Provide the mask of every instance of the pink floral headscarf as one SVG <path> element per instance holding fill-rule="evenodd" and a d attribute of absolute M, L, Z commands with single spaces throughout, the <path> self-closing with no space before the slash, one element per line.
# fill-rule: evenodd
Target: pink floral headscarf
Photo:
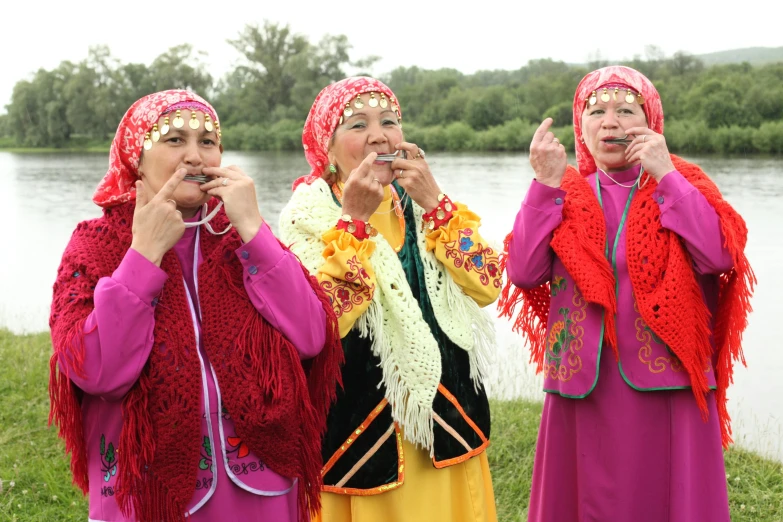
<path fill-rule="evenodd" d="M 311 175 L 298 178 L 293 185 L 293 190 L 302 182 L 310 184 L 321 177 L 329 162 L 327 157 L 330 142 L 346 104 L 358 95 L 370 92 L 381 93 L 385 94 L 390 104 L 397 105 L 400 114 L 399 104 L 391 89 L 380 81 L 370 77 L 349 77 L 325 87 L 317 96 L 310 110 L 304 126 L 302 140 L 306 159 L 311 167 Z"/>
<path fill-rule="evenodd" d="M 99 206 L 107 208 L 135 199 L 135 183 L 138 178 L 138 165 L 145 136 L 161 116 L 175 109 L 195 109 L 204 112 L 214 120 L 215 124 L 220 124 L 215 110 L 207 101 L 194 93 L 183 90 L 167 90 L 148 95 L 136 101 L 127 111 L 120 122 L 110 149 L 109 169 L 94 193 L 93 200 Z"/>
<path fill-rule="evenodd" d="M 586 102 L 593 91 L 597 91 L 604 87 L 610 87 L 629 88 L 637 93 L 641 93 L 644 99 L 643 110 L 646 116 L 649 128 L 657 133 L 662 133 L 664 124 L 663 111 L 659 93 L 649 79 L 641 73 L 631 68 L 623 66 L 609 66 L 594 71 L 586 75 L 579 84 L 576 90 L 573 105 L 573 120 L 576 148 L 576 154 L 579 171 L 584 175 L 589 175 L 597 171 L 594 160 L 585 143 L 581 140 L 582 134 L 581 121 Z"/>

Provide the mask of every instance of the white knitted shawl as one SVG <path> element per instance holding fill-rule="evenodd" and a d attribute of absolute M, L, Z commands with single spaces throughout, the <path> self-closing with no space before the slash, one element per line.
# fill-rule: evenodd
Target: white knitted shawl
<path fill-rule="evenodd" d="M 376 247 L 370 259 L 376 278 L 376 287 L 370 306 L 355 324 L 362 337 L 371 336 L 373 353 L 380 358 L 387 399 L 392 406 L 392 418 L 403 426 L 405 438 L 433 452 L 432 406 L 442 374 L 439 347 L 407 282 L 406 276 L 396 253 L 380 233 L 375 239 Z M 417 227 L 417 244 L 424 269 L 426 287 L 437 322 L 445 334 L 458 346 L 469 353 L 470 375 L 476 387 L 484 380 L 490 360 L 491 349 L 495 344 L 494 328 L 491 319 L 455 282 L 431 251 L 427 251 L 425 234 Z M 329 184 L 319 179 L 310 185 L 303 183 L 298 186 L 289 202 L 281 212 L 279 229 L 282 239 L 314 275 L 324 262 L 322 235 L 333 227 L 342 213 L 341 208 L 334 202 Z M 412 201 L 416 224 L 420 223 L 423 209 Z"/>

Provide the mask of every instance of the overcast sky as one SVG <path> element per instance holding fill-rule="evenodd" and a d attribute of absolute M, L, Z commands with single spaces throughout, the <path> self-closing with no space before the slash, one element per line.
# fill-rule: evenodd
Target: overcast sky
<path fill-rule="evenodd" d="M 769 12 L 769 3 L 754 2 L 728 3 L 681 0 L 591 2 L 567 0 L 519 1 L 413 1 L 381 2 L 288 0 L 242 2 L 231 0 L 154 1 L 119 2 L 110 0 L 7 0 L 1 9 L 0 54 L 0 113 L 9 102 L 15 82 L 28 78 L 39 68 L 53 69 L 63 60 L 82 61 L 91 45 L 108 44 L 113 56 L 124 62 L 148 63 L 171 46 L 187 42 L 208 53 L 206 62 L 213 77 L 220 77 L 238 62 L 238 54 L 225 40 L 236 37 L 246 24 L 267 20 L 287 25 L 315 42 L 325 34 L 345 34 L 353 46 L 352 59 L 374 54 L 383 57 L 372 72 L 378 76 L 400 65 L 428 68 L 452 67 L 468 73 L 484 69 L 517 69 L 531 59 L 548 58 L 570 62 L 585 62 L 599 54 L 604 59 L 621 59 L 644 54 L 645 45 L 657 45 L 669 56 L 680 49 L 695 54 L 755 46 L 776 47 L 783 45 L 778 18 Z"/>

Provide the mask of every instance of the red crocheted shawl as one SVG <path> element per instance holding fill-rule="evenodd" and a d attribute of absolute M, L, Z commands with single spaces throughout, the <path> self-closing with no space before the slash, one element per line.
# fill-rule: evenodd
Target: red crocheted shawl
<path fill-rule="evenodd" d="M 660 224 L 660 210 L 651 197 L 658 184 L 651 179 L 634 197 L 629 212 L 626 236 L 628 269 L 634 295 L 642 318 L 678 357 L 688 373 L 694 395 L 705 420 L 707 416 L 706 396 L 709 388 L 704 369 L 714 354 L 710 342 L 710 313 L 702 297 L 689 253 L 679 238 Z M 674 167 L 706 197 L 718 215 L 725 244 L 734 262 L 734 268 L 719 276 L 719 302 L 713 331 L 716 355 L 717 403 L 724 448 L 732 441 L 726 391 L 733 378 L 733 362 L 739 359 L 745 364 L 741 341 L 751 307 L 749 301 L 757 280 L 744 253 L 747 238 L 747 230 L 744 220 L 722 197 L 717 187 L 699 167 L 672 154 Z M 615 323 L 616 305 L 614 272 L 605 256 L 606 228 L 601 207 L 585 177 L 569 165 L 561 187 L 567 194 L 563 207 L 563 220 L 554 232 L 551 246 L 588 302 L 600 305 L 605 311 L 605 339 L 618 357 Z M 499 301 L 501 316 L 513 318 L 516 305 L 521 306 L 513 327 L 527 336 L 531 346 L 531 359 L 541 372 L 546 340 L 546 330 L 550 301 L 549 282 L 530 290 L 516 288 L 507 280 Z M 508 261 L 509 234 L 505 240 L 506 247 L 500 261 L 503 271 Z"/>
<path fill-rule="evenodd" d="M 235 422 L 238 437 L 273 471 L 298 480 L 300 520 L 304 522 L 320 507 L 321 438 L 324 432 L 327 411 L 335 396 L 343 356 L 337 321 L 328 298 L 311 275 L 303 268 L 314 292 L 320 297 L 327 319 L 326 343 L 320 355 L 303 365 L 294 346 L 256 311 L 244 289 L 242 267 L 233 252 L 242 242 L 234 229 L 222 237 L 203 233 L 200 242 L 204 260 L 198 271 L 199 298 L 202 309 L 203 344 L 221 386 L 223 404 Z M 155 311 L 154 347 L 139 379 L 122 402 L 123 424 L 119 442 L 118 503 L 127 517 L 132 511 L 139 520 L 183 521 L 187 505 L 194 493 L 199 458 L 202 381 L 195 336 L 180 267 L 174 252 L 166 253 L 160 267 L 169 275 Z M 79 223 L 65 252 L 56 279 L 50 322 L 54 351 L 50 364 L 50 422 L 56 422 L 70 456 L 74 483 L 88 493 L 87 462 L 79 392 L 57 361 L 69 359 L 75 372 L 82 373 L 84 322 L 94 308 L 93 293 L 99 278 L 112 275 L 130 246 L 134 204 L 130 202 L 105 210 L 102 218 Z M 216 229 L 223 229 L 229 222 L 223 210 L 212 220 Z"/>

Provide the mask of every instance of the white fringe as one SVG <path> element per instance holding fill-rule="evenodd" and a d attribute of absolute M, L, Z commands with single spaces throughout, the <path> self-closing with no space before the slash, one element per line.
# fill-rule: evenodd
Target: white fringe
<path fill-rule="evenodd" d="M 373 239 L 377 247 L 370 258 L 376 277 L 376 287 L 371 304 L 355 325 L 361 336 L 372 338 L 372 352 L 381 359 L 382 383 L 386 388 L 386 398 L 392 407 L 392 417 L 403 427 L 405 439 L 432 452 L 434 439 L 432 407 L 442 372 L 439 348 L 412 293 L 396 253 L 381 235 Z M 495 334 L 492 320 L 453 280 L 431 252 L 426 251 L 426 236 L 416 229 L 419 252 L 424 266 L 426 288 L 438 323 L 448 337 L 469 354 L 471 378 L 477 390 L 488 375 L 495 343 Z M 322 235 L 333 227 L 340 215 L 340 208 L 334 203 L 329 186 L 321 179 L 311 185 L 301 184 L 281 213 L 279 227 L 282 238 L 313 275 L 324 262 Z M 421 221 L 423 209 L 412 202 L 417 223 Z"/>

